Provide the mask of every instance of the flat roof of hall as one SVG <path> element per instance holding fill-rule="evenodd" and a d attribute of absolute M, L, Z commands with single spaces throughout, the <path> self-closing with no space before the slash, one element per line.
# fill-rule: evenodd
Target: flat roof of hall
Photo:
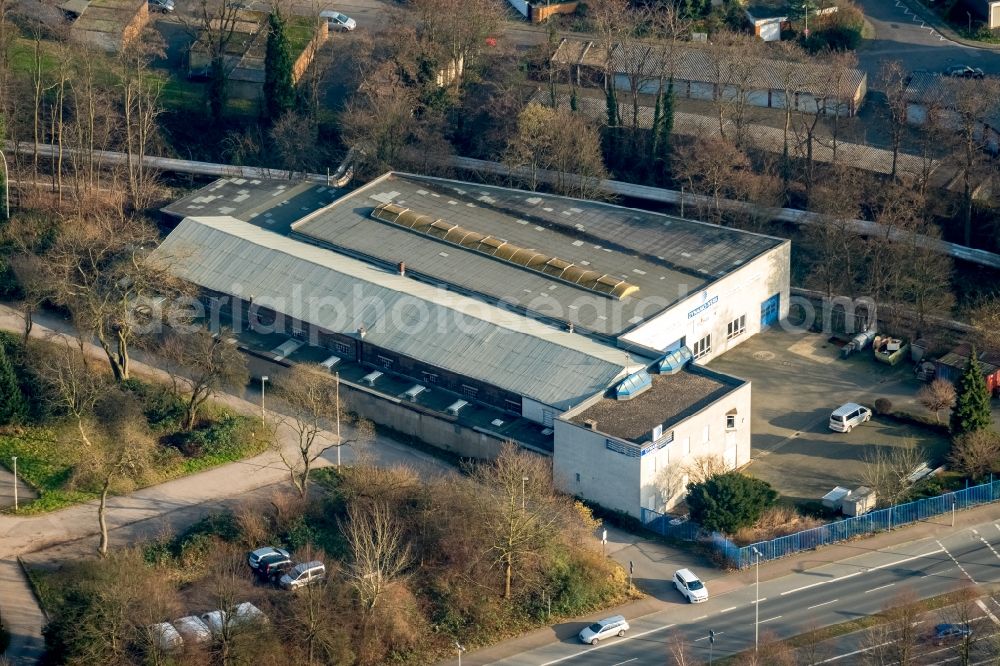
<path fill-rule="evenodd" d="M 605 203 L 395 172 L 382 176 L 293 224 L 292 235 L 364 259 L 392 266 L 404 261 L 409 275 L 568 323 L 603 335 L 618 336 L 786 240 Z M 597 272 L 638 287 L 638 292 L 621 300 L 391 222 L 371 218 L 375 206 L 391 203 L 452 225 Z"/>
<path fill-rule="evenodd" d="M 623 401 L 615 399 L 611 389 L 600 400 L 571 417 L 569 421 L 581 425 L 590 419 L 596 422 L 595 430 L 617 438 L 637 443 L 645 439 L 656 426 L 663 425 L 665 429 L 689 417 L 744 384 L 743 380 L 699 367 L 690 365 L 672 375 L 652 374 L 652 387 L 632 399 Z"/>

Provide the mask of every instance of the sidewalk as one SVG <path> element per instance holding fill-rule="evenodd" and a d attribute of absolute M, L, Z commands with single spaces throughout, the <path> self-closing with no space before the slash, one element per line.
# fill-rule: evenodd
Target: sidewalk
<path fill-rule="evenodd" d="M 946 39 L 962 46 L 1000 53 L 1000 44 L 991 44 L 969 39 L 962 36 L 936 13 L 919 0 L 902 0 L 920 19 L 935 29 Z"/>
<path fill-rule="evenodd" d="M 572 638 L 584 623 L 620 613 L 630 620 L 668 609 L 671 604 L 664 601 L 665 595 L 677 595 L 669 580 L 682 562 L 684 566 L 698 559 L 695 555 L 608 528 L 608 554 L 628 567 L 628 559 L 632 559 L 639 583 L 650 596 L 618 607 L 563 621 L 482 649 L 465 653 L 462 657 L 462 666 L 484 666 L 513 655 Z M 860 540 L 847 542 L 760 564 L 759 575 L 762 582 L 776 579 L 792 573 L 799 573 L 875 551 L 886 550 L 930 537 L 939 538 L 987 521 L 1000 519 L 998 504 L 990 504 L 957 513 L 953 528 L 950 515 Z M 698 566 L 697 572 L 708 584 L 714 598 L 754 585 L 755 568 L 732 572 L 721 571 L 705 564 Z M 441 662 L 441 666 L 457 666 L 458 659 Z M 638 576 L 640 571 L 649 572 L 645 577 Z"/>
<path fill-rule="evenodd" d="M 113 539 L 128 542 L 137 537 L 147 538 L 172 527 L 183 526 L 220 507 L 224 501 L 237 501 L 255 490 L 288 483 L 288 473 L 276 452 L 269 451 L 251 459 L 228 464 L 141 490 L 129 495 L 109 498 L 107 518 Z M 13 639 L 5 655 L 19 664 L 35 664 L 43 645 L 41 633 L 44 618 L 31 589 L 15 557 L 60 544 L 76 553 L 83 543 L 89 552 L 96 552 L 96 502 L 89 502 L 47 514 L 28 516 L 0 515 L 0 614 Z M 407 465 L 425 474 L 449 472 L 450 466 L 438 459 L 379 434 L 371 447 L 376 463 L 384 465 Z M 238 412 L 256 416 L 260 414 L 260 399 L 249 393 L 249 400 L 230 394 L 217 395 L 214 400 Z M 36 317 L 32 337 L 41 339 L 66 333 L 67 323 L 44 313 Z M 134 354 L 131 369 L 136 376 L 163 380 L 167 377 L 162 371 L 144 362 L 142 354 Z M 0 329 L 20 331 L 21 319 L 8 307 L 0 305 Z M 289 426 L 278 427 L 279 440 L 291 450 L 296 446 L 297 438 Z M 104 351 L 95 345 L 88 345 L 87 352 L 96 359 L 105 360 Z M 342 451 L 342 461 L 348 465 L 357 456 L 350 446 Z M 321 458 L 315 467 L 328 466 L 331 462 Z"/>

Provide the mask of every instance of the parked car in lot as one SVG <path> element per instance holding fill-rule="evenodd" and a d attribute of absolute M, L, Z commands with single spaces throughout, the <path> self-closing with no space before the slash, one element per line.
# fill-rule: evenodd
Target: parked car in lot
<path fill-rule="evenodd" d="M 870 420 L 872 415 L 871 411 L 865 407 L 855 403 L 846 403 L 832 412 L 829 423 L 829 428 L 834 431 L 841 432 L 849 432 L 855 427 Z"/>
<path fill-rule="evenodd" d="M 955 65 L 945 70 L 945 74 L 950 77 L 965 78 L 980 79 L 984 78 L 985 74 L 983 70 L 979 68 L 966 65 Z"/>
<path fill-rule="evenodd" d="M 262 565 L 265 566 L 271 562 L 282 560 L 286 560 L 290 558 L 290 553 L 286 550 L 271 546 L 265 546 L 248 553 L 247 560 L 249 567 L 256 572 Z"/>
<path fill-rule="evenodd" d="M 294 561 L 289 558 L 283 558 L 281 559 L 274 559 L 267 562 L 260 566 L 257 570 L 257 575 L 262 582 L 276 582 L 295 565 Z"/>
<path fill-rule="evenodd" d="M 289 590 L 295 590 L 318 582 L 324 579 L 326 572 L 325 566 L 320 560 L 297 564 L 293 567 L 279 579 L 279 583 L 282 588 Z"/>
<path fill-rule="evenodd" d="M 200 616 L 201 621 L 207 626 L 212 636 L 217 638 L 221 636 L 226 629 L 240 628 L 253 623 L 266 623 L 267 619 L 261 610 L 247 601 L 236 605 L 231 615 L 222 610 L 211 611 Z"/>
<path fill-rule="evenodd" d="M 185 643 L 192 644 L 201 644 L 210 642 L 212 637 L 211 629 L 197 616 L 186 616 L 173 621 L 173 626 L 183 638 Z"/>
<path fill-rule="evenodd" d="M 174 0 L 148 0 L 149 10 L 164 13 L 172 13 L 175 8 Z"/>
<path fill-rule="evenodd" d="M 677 571 L 674 575 L 673 581 L 675 586 L 682 595 L 691 603 L 700 603 L 708 600 L 708 591 L 703 582 L 690 570 L 685 568 Z"/>
<path fill-rule="evenodd" d="M 615 636 L 623 637 L 630 628 L 628 623 L 623 616 L 617 615 L 596 622 L 583 629 L 578 635 L 579 639 L 585 644 L 596 645 L 601 640 Z"/>
<path fill-rule="evenodd" d="M 945 642 L 962 640 L 971 637 L 973 633 L 971 627 L 967 624 L 942 623 L 935 626 L 934 639 L 935 644 L 940 645 Z"/>
<path fill-rule="evenodd" d="M 163 622 L 149 626 L 150 636 L 162 652 L 171 652 L 182 648 L 184 641 L 182 637 L 174 627 L 169 623 Z"/>
<path fill-rule="evenodd" d="M 320 17 L 326 21 L 330 30 L 334 30 L 353 31 L 357 25 L 355 20 L 339 12 L 328 10 L 320 11 Z"/>

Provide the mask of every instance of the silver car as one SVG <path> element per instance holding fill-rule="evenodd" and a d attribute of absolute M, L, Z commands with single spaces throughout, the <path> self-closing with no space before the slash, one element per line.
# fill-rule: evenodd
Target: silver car
<path fill-rule="evenodd" d="M 581 642 L 592 645 L 597 645 L 600 640 L 616 636 L 622 637 L 631 628 L 623 616 L 619 615 L 603 619 L 592 624 L 582 630 L 578 635 Z"/>
<path fill-rule="evenodd" d="M 288 590 L 295 590 L 318 582 L 324 579 L 326 572 L 325 565 L 319 561 L 310 561 L 312 562 L 301 563 L 296 565 L 280 578 L 279 583 L 282 588 Z"/>

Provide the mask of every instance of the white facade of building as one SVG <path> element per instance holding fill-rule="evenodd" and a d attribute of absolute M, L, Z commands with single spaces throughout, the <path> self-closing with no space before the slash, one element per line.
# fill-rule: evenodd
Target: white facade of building
<path fill-rule="evenodd" d="M 604 507 L 641 518 L 641 507 L 665 513 L 683 497 L 687 481 L 686 470 L 698 457 L 713 456 L 723 460 L 727 469 L 736 469 L 750 462 L 750 434 L 751 383 L 746 381 L 692 415 L 664 428 L 659 441 L 638 443 L 611 436 L 601 431 L 599 423 L 595 430 L 570 419 L 587 409 L 588 403 L 569 411 L 554 421 L 553 475 L 556 487 L 562 491 L 594 501 Z"/>
<path fill-rule="evenodd" d="M 705 362 L 734 347 L 763 328 L 787 317 L 789 301 L 790 259 L 790 242 L 785 242 L 690 296 L 620 337 L 619 344 L 626 347 L 630 344 L 662 352 L 671 351 L 685 345 L 693 351 L 698 360 Z"/>

